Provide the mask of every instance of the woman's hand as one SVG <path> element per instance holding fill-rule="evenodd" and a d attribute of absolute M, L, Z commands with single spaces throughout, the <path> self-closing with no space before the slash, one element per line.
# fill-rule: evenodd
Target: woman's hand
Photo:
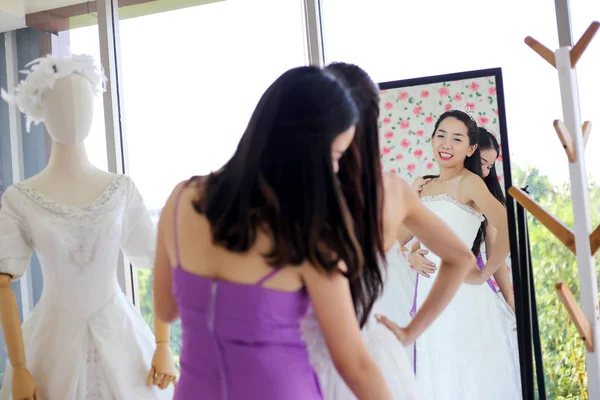
<path fill-rule="evenodd" d="M 413 245 L 411 249 L 411 253 L 409 254 L 408 259 L 411 265 L 416 271 L 419 274 L 427 278 L 430 278 L 437 268 L 435 264 L 426 258 L 425 255 L 429 253 L 429 251 L 420 248 L 420 242 L 416 241 Z"/>
<path fill-rule="evenodd" d="M 405 348 L 413 344 L 415 340 L 409 332 L 408 328 L 404 328 L 400 327 L 386 317 L 381 315 L 376 315 L 376 319 L 378 323 L 380 323 L 390 330 L 402 344 Z"/>
<path fill-rule="evenodd" d="M 420 198 L 423 187 L 423 186 L 432 180 L 432 178 L 428 178 L 418 177 L 412 182 L 411 188 Z"/>

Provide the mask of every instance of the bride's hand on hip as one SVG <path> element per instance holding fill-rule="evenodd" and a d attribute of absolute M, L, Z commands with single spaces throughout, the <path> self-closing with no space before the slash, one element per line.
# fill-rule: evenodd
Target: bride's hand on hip
<path fill-rule="evenodd" d="M 413 344 L 415 339 L 411 337 L 407 328 L 400 327 L 386 317 L 381 315 L 375 315 L 376 319 L 378 323 L 380 323 L 390 330 L 402 344 L 405 348 Z"/>
<path fill-rule="evenodd" d="M 410 263 L 412 268 L 416 270 L 417 273 L 427 278 L 430 278 L 430 274 L 433 274 L 437 269 L 436 265 L 424 256 L 430 252 L 420 248 L 420 244 L 417 240 L 413 245 L 409 254 L 408 259 Z"/>

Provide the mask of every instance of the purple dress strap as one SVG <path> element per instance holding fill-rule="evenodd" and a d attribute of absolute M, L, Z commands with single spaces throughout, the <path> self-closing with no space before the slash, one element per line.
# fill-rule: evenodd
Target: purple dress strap
<path fill-rule="evenodd" d="M 175 256 L 177 265 L 176 266 L 177 268 L 181 267 L 180 252 L 179 246 L 178 229 L 178 221 L 179 209 L 182 195 L 186 187 L 182 187 L 176 197 L 176 202 L 174 208 L 173 222 L 174 236 L 174 244 Z"/>
<path fill-rule="evenodd" d="M 412 307 L 410 311 L 410 315 L 413 319 L 415 315 L 417 310 L 417 296 L 418 290 L 419 274 L 417 274 L 416 277 L 414 294 Z M 415 375 L 416 373 L 417 351 L 417 343 L 416 340 L 413 344 L 413 365 Z"/>
<path fill-rule="evenodd" d="M 484 263 L 480 253 L 477 257 L 477 264 L 480 270 L 483 270 L 484 266 Z M 486 281 L 491 288 L 494 293 L 497 293 L 497 291 L 491 277 Z"/>
<path fill-rule="evenodd" d="M 262 285 L 263 284 L 274 276 L 278 273 L 279 273 L 281 269 L 279 268 L 275 269 L 274 269 L 265 276 L 259 280 L 256 284 L 258 286 Z"/>

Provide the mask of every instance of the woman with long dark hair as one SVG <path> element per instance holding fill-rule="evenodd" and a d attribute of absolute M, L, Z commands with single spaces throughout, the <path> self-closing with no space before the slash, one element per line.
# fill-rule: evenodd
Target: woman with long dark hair
<path fill-rule="evenodd" d="M 357 66 L 343 63 L 335 63 L 324 68 L 341 79 L 351 91 L 360 113 L 354 141 L 340 162 L 339 178 L 351 213 L 354 217 L 357 240 L 363 249 L 365 267 L 360 274 L 360 280 L 350 281 L 351 290 L 367 347 L 382 371 L 394 399 L 410 400 L 419 398 L 414 376 L 403 345 L 408 346 L 423 332 L 440 313 L 452 297 L 468 271 L 475 268 L 475 259 L 469 250 L 451 230 L 422 204 L 416 195 L 404 181 L 393 175 L 381 173 L 378 136 L 379 88 L 364 71 Z M 425 241 L 441 255 L 443 261 L 440 271 L 440 278 L 430 297 L 407 327 L 401 330 L 401 343 L 383 326 L 375 321 L 374 314 L 383 312 L 382 301 L 396 295 L 397 284 L 394 272 L 399 256 L 399 236 L 405 225 L 421 239 Z M 335 363 L 325 346 L 320 329 L 313 314 L 309 313 L 303 324 L 303 333 L 308 345 L 311 360 L 317 372 L 323 391 L 326 400 L 349 400 L 355 398 L 343 379 L 337 373 Z M 399 295 L 410 298 L 412 293 L 407 291 Z"/>
<path fill-rule="evenodd" d="M 181 316 L 183 335 L 181 358 L 181 377 L 176 389 L 175 400 L 197 398 L 239 400 L 315 400 L 323 398 L 298 325 L 311 304 L 324 336 L 326 345 L 341 374 L 356 395 L 362 399 L 390 399 L 389 391 L 381 373 L 362 340 L 348 284 L 366 268 L 361 247 L 356 237 L 354 225 L 337 178 L 338 163 L 352 142 L 359 115 L 356 106 L 347 90 L 331 75 L 315 67 L 299 67 L 286 72 L 273 83 L 261 98 L 232 158 L 217 172 L 181 183 L 174 190 L 161 213 L 153 284 L 155 315 L 168 323 Z"/>
<path fill-rule="evenodd" d="M 516 400 L 521 398 L 519 365 L 514 315 L 503 301 L 483 283 L 503 265 L 509 252 L 507 215 L 503 204 L 491 194 L 483 181 L 478 128 L 472 115 L 457 109 L 443 113 L 438 119 L 432 134 L 432 147 L 441 172 L 422 187 L 421 200 L 429 209 L 445 221 L 477 255 L 484 236 L 485 220 L 499 232 L 490 248 L 486 264 L 482 270 L 476 269 L 472 271 L 442 314 L 416 342 L 415 370 L 420 390 L 425 400 L 463 399 Z M 418 311 L 440 277 L 436 270 L 430 279 L 417 279 L 415 290 L 415 304 Z M 429 258 L 439 266 L 439 254 L 429 247 Z M 399 330 L 396 325 L 385 320 L 386 325 L 393 331 Z"/>
<path fill-rule="evenodd" d="M 482 177 L 490 193 L 505 206 L 506 200 L 496 172 L 495 163 L 500 153 L 500 147 L 498 142 L 494 136 L 484 128 L 478 127 L 479 137 L 479 146 L 482 170 Z M 505 300 L 514 312 L 514 295 L 507 265 L 505 264 L 492 274 Z M 409 260 L 412 266 L 419 271 L 435 268 L 435 264 L 426 258 L 427 251 L 420 249 L 420 245 L 417 241 L 413 247 L 409 256 Z M 485 229 L 485 234 L 484 239 L 485 245 L 485 249 L 491 249 L 494 240 L 496 236 L 496 229 L 491 225 L 484 223 Z M 480 269 L 484 268 L 485 264 L 481 252 L 481 248 L 477 256 L 477 263 Z M 487 282 L 493 292 L 497 292 L 496 286 L 490 277 Z M 430 277 L 425 274 L 420 274 L 426 277 Z"/>
<path fill-rule="evenodd" d="M 496 170 L 495 163 L 500 154 L 500 146 L 494 135 L 481 126 L 479 129 L 479 144 L 482 166 L 482 177 L 487 187 L 494 197 L 504 205 L 506 204 L 506 199 L 498 178 Z M 493 275 L 496 282 L 505 300 L 514 312 L 515 308 L 514 292 L 509 274 L 508 266 L 504 263 Z M 495 228 L 488 224 L 486 228 L 485 242 L 486 254 L 489 257 L 487 250 L 492 248 L 497 233 Z M 477 259 L 480 270 L 485 265 L 481 253 Z"/>

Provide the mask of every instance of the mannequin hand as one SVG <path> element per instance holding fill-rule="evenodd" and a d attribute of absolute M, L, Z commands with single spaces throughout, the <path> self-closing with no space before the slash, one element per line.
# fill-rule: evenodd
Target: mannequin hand
<path fill-rule="evenodd" d="M 177 374 L 172 354 L 167 342 L 158 343 L 152 361 L 152 367 L 149 373 L 147 381 L 147 386 L 157 385 L 161 390 L 168 387 L 171 382 L 175 387 L 177 382 L 176 374 Z"/>
<path fill-rule="evenodd" d="M 37 387 L 30 372 L 23 366 L 13 367 L 12 388 L 12 400 L 41 400 Z"/>
<path fill-rule="evenodd" d="M 407 347 L 413 344 L 415 339 L 411 336 L 407 327 L 402 328 L 384 316 L 380 315 L 376 315 L 376 320 L 390 330 L 397 338 L 401 342 L 404 347 Z"/>
<path fill-rule="evenodd" d="M 420 249 L 420 244 L 417 240 L 413 245 L 410 253 L 408 259 L 411 265 L 416 271 L 419 274 L 425 277 L 430 278 L 430 274 L 433 274 L 437 269 L 434 263 L 424 257 L 424 256 L 430 252 L 427 250 Z"/>
<path fill-rule="evenodd" d="M 431 177 L 426 179 L 422 177 L 417 177 L 413 182 L 411 186 L 411 187 L 416 194 L 420 197 L 422 190 L 424 185 L 431 181 Z"/>

